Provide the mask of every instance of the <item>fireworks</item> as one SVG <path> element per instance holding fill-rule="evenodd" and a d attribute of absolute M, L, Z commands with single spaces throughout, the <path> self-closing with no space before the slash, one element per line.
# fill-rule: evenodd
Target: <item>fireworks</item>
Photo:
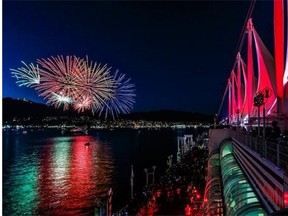
<path fill-rule="evenodd" d="M 28 65 L 22 62 L 25 66 L 16 70 L 14 69 L 10 69 L 13 77 L 17 79 L 16 83 L 20 86 L 34 87 L 38 94 L 45 99 L 47 104 L 51 104 L 57 108 L 61 107 L 65 110 L 71 107 L 79 112 L 83 112 L 91 109 L 92 113 L 99 112 L 99 115 L 105 114 L 106 119 L 110 114 L 113 119 L 120 113 L 127 113 L 132 109 L 135 102 L 134 84 L 130 84 L 130 79 L 125 80 L 125 74 L 118 74 L 118 70 L 114 75 L 111 72 L 111 67 L 88 60 L 88 56 L 84 59 L 74 56 L 66 56 L 66 59 L 62 56 L 58 56 L 45 59 L 38 59 L 37 62 L 39 67 L 32 64 Z"/>
<path fill-rule="evenodd" d="M 58 108 L 62 105 L 63 105 L 64 110 L 68 109 L 70 103 L 71 104 L 73 99 L 68 96 L 63 95 L 63 94 L 61 91 L 60 94 L 54 93 L 56 92 L 51 92 L 51 96 L 49 98 L 47 102 L 48 103 L 54 104 L 54 106 Z"/>
<path fill-rule="evenodd" d="M 43 97 L 48 100 L 48 102 L 58 107 L 57 99 L 66 98 L 64 97 L 70 98 L 73 102 L 78 93 L 77 88 L 76 77 L 81 67 L 82 60 L 76 57 L 68 56 L 64 60 L 63 56 L 57 56 L 59 57 L 54 57 L 46 59 L 38 59 L 37 62 L 42 67 L 39 71 L 41 75 L 41 82 L 35 88 L 39 95 L 39 96 Z M 55 94 L 62 96 L 60 97 L 55 97 Z M 66 105 L 64 109 L 69 108 Z M 60 104 L 62 101 L 60 99 Z"/>
<path fill-rule="evenodd" d="M 22 60 L 22 64 L 26 65 L 25 66 L 25 67 L 18 68 L 17 70 L 13 69 L 9 69 L 11 70 L 12 77 L 14 77 L 18 80 L 16 82 L 19 86 L 23 86 L 32 87 L 40 83 L 40 77 L 39 72 L 38 65 L 34 66 L 32 63 L 29 65 L 25 64 Z"/>
<path fill-rule="evenodd" d="M 135 98 L 136 96 L 134 92 L 135 92 L 135 86 L 134 84 L 130 84 L 130 79 L 125 80 L 125 74 L 117 74 L 120 72 L 117 70 L 113 78 L 116 84 L 114 89 L 114 93 L 113 95 L 102 108 L 100 112 L 100 116 L 102 113 L 106 116 L 104 117 L 107 118 L 107 116 L 111 115 L 113 119 L 119 114 L 122 113 L 129 113 L 132 108 L 133 108 L 133 104 L 135 103 Z"/>
<path fill-rule="evenodd" d="M 96 112 L 101 109 L 102 105 L 113 96 L 113 91 L 115 84 L 113 78 L 110 74 L 112 69 L 106 65 L 102 66 L 99 64 L 88 61 L 87 57 L 83 64 L 83 69 L 77 77 L 77 84 L 78 84 L 77 88 L 79 92 L 78 98 L 74 100 L 78 102 L 78 103 L 83 104 L 90 108 L 91 106 L 92 113 Z M 87 101 L 92 101 L 91 104 Z"/>

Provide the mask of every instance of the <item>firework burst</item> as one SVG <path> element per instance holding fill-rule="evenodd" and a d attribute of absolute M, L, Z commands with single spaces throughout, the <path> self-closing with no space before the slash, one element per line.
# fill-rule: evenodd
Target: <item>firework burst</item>
<path fill-rule="evenodd" d="M 32 63 L 28 65 L 24 62 L 22 60 L 22 65 L 23 63 L 25 67 L 23 67 L 16 69 L 10 69 L 11 71 L 12 77 L 14 77 L 17 79 L 16 84 L 17 84 L 21 87 L 22 86 L 33 87 L 39 84 L 40 82 L 40 78 L 38 65 L 34 66 L 33 63 Z"/>
<path fill-rule="evenodd" d="M 113 97 L 110 97 L 110 98 L 101 109 L 100 111 L 100 115 L 104 114 L 106 119 L 108 116 L 112 116 L 113 119 L 118 116 L 118 114 L 122 113 L 126 114 L 130 112 L 133 107 L 133 105 L 135 102 L 135 96 L 136 98 L 135 90 L 135 86 L 134 84 L 130 84 L 130 78 L 126 80 L 125 79 L 125 74 L 120 74 L 118 70 L 117 69 L 113 78 L 115 82 L 114 88 L 114 92 Z"/>
<path fill-rule="evenodd" d="M 117 72 L 111 75 L 111 68 L 107 64 L 103 65 L 99 63 L 88 60 L 88 57 L 85 59 L 74 56 L 58 56 L 45 59 L 38 59 L 37 62 L 39 67 L 32 64 L 28 65 L 22 62 L 25 66 L 16 70 L 11 68 L 12 76 L 17 79 L 16 83 L 20 86 L 34 87 L 38 94 L 45 99 L 47 104 L 51 104 L 57 108 L 61 107 L 65 110 L 71 107 L 79 112 L 83 112 L 90 109 L 93 113 L 98 112 L 105 115 L 106 119 L 110 115 L 114 118 L 121 113 L 129 113 L 135 102 L 135 88 L 134 84 L 130 84 L 130 79 L 125 80 L 125 75 Z"/>
<path fill-rule="evenodd" d="M 57 107 L 57 98 L 54 93 L 57 93 L 62 96 L 70 98 L 73 102 L 74 98 L 77 97 L 78 93 L 76 82 L 77 76 L 80 72 L 83 59 L 73 56 L 67 56 L 65 60 L 63 56 L 56 56 L 58 57 L 53 57 L 46 59 L 38 59 L 37 62 L 42 67 L 39 71 L 41 75 L 41 83 L 35 88 L 39 95 L 43 97 L 49 101 Z"/>
<path fill-rule="evenodd" d="M 97 63 L 89 62 L 87 57 L 86 60 L 83 64 L 83 71 L 77 77 L 77 83 L 78 83 L 77 87 L 79 95 L 78 100 L 79 101 L 87 100 L 92 101 L 90 106 L 93 113 L 101 109 L 105 101 L 109 100 L 113 95 L 115 83 L 113 78 L 110 74 L 112 69 L 106 65 L 102 66 L 102 65 Z M 89 102 L 85 104 L 90 104 Z M 83 97 L 84 94 L 84 99 Z"/>
<path fill-rule="evenodd" d="M 86 110 L 90 110 L 93 102 L 92 98 L 91 98 L 88 96 L 84 96 L 82 97 L 73 104 L 74 109 L 79 112 L 84 112 Z"/>
<path fill-rule="evenodd" d="M 53 104 L 56 108 L 60 108 L 58 107 L 63 106 L 63 109 L 66 110 L 70 107 L 68 106 L 73 102 L 72 100 L 69 96 L 65 96 L 61 91 L 60 94 L 54 93 L 56 92 L 51 92 L 51 96 L 49 98 L 47 102 L 49 105 L 49 103 Z"/>

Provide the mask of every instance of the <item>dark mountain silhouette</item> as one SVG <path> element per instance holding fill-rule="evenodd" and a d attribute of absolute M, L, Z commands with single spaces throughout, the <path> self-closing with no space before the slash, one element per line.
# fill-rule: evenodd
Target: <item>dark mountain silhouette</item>
<path fill-rule="evenodd" d="M 71 109 L 67 111 L 63 111 L 61 108 L 57 109 L 51 106 L 46 106 L 48 105 L 33 102 L 26 99 L 3 98 L 2 103 L 3 101 L 3 121 L 10 121 L 14 118 L 25 118 L 27 117 L 40 119 L 44 117 L 51 116 L 86 116 L 94 116 L 89 112 L 80 114 L 75 111 Z M 121 115 L 120 118 L 132 120 L 138 120 L 161 121 L 181 121 L 204 122 L 212 122 L 212 118 L 211 116 L 199 113 L 188 112 L 171 110 L 158 110 L 160 111 L 142 112 L 137 112 L 125 115 Z M 97 114 L 94 118 L 99 118 Z"/>
<path fill-rule="evenodd" d="M 26 99 L 15 99 L 11 98 L 7 97 L 9 98 L 3 98 L 2 102 L 2 106 L 3 110 L 2 111 L 3 121 L 10 121 L 14 119 L 15 118 L 24 118 L 28 117 L 37 118 L 41 118 L 49 116 L 73 115 L 76 113 L 72 111 L 65 111 L 64 113 L 63 109 L 55 109 L 54 107 L 48 106 L 44 104 L 36 103 Z"/>

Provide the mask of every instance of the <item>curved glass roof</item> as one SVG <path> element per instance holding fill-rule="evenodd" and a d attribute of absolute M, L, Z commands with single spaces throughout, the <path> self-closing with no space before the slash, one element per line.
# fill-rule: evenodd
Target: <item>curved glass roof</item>
<path fill-rule="evenodd" d="M 223 146 L 220 152 L 220 161 L 222 180 L 223 186 L 224 204 L 225 202 L 226 215 L 231 215 L 262 216 L 267 215 L 252 187 L 245 176 L 235 158 L 233 154 L 233 148 L 232 143 L 229 142 Z"/>
<path fill-rule="evenodd" d="M 223 215 L 223 203 L 222 196 L 221 177 L 220 168 L 219 153 L 211 156 L 208 162 L 208 171 L 207 175 L 205 192 L 204 197 L 204 201 L 202 207 L 204 215 L 208 215 L 219 216 Z"/>

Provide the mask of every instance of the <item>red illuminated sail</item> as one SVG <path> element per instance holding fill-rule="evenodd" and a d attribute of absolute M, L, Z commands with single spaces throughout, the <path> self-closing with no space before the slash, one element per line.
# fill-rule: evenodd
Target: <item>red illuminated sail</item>
<path fill-rule="evenodd" d="M 259 36 L 254 27 L 253 29 L 253 33 L 256 50 L 258 66 L 258 79 L 257 92 L 268 90 L 269 90 L 270 95 L 266 95 L 270 97 L 266 100 L 265 106 L 269 109 L 266 109 L 266 115 L 272 109 L 276 99 L 276 90 L 275 65 L 274 60 L 272 56 L 268 50 Z"/>
<path fill-rule="evenodd" d="M 248 115 L 247 94 L 247 67 L 243 59 L 241 58 L 240 64 L 241 62 L 241 68 L 243 73 L 244 81 L 244 91 L 243 91 L 244 93 L 243 104 L 241 112 L 243 118 L 244 117 L 247 115 Z"/>
<path fill-rule="evenodd" d="M 253 28 L 252 19 L 249 19 L 247 24 L 248 38 L 247 58 L 247 75 L 246 94 L 247 95 L 246 99 L 248 115 L 250 116 L 252 111 L 253 105 L 253 100 L 254 96 L 253 91 L 253 78 L 254 74 L 253 63 L 252 42 L 252 32 Z"/>
<path fill-rule="evenodd" d="M 286 37 L 286 57 L 285 68 L 283 80 L 284 93 L 283 110 L 283 114 L 284 112 L 287 116 L 288 114 L 288 26 L 287 28 L 288 22 L 288 2 L 286 2 Z"/>
<path fill-rule="evenodd" d="M 231 76 L 228 80 L 229 95 L 228 96 L 228 111 L 229 123 L 233 122 L 232 121 L 232 100 L 231 85 Z"/>
<path fill-rule="evenodd" d="M 241 73 L 241 56 L 239 52 L 237 55 L 237 83 L 236 81 L 237 89 L 237 108 L 239 112 L 241 111 L 243 102 L 242 94 L 242 90 Z"/>
<path fill-rule="evenodd" d="M 235 88 L 235 79 L 236 79 L 235 75 L 234 70 L 231 71 L 230 80 L 230 87 L 229 91 L 230 97 L 231 111 L 230 116 L 231 114 L 231 120 L 232 122 L 236 122 L 237 120 L 237 106 L 235 94 L 236 89 Z"/>

